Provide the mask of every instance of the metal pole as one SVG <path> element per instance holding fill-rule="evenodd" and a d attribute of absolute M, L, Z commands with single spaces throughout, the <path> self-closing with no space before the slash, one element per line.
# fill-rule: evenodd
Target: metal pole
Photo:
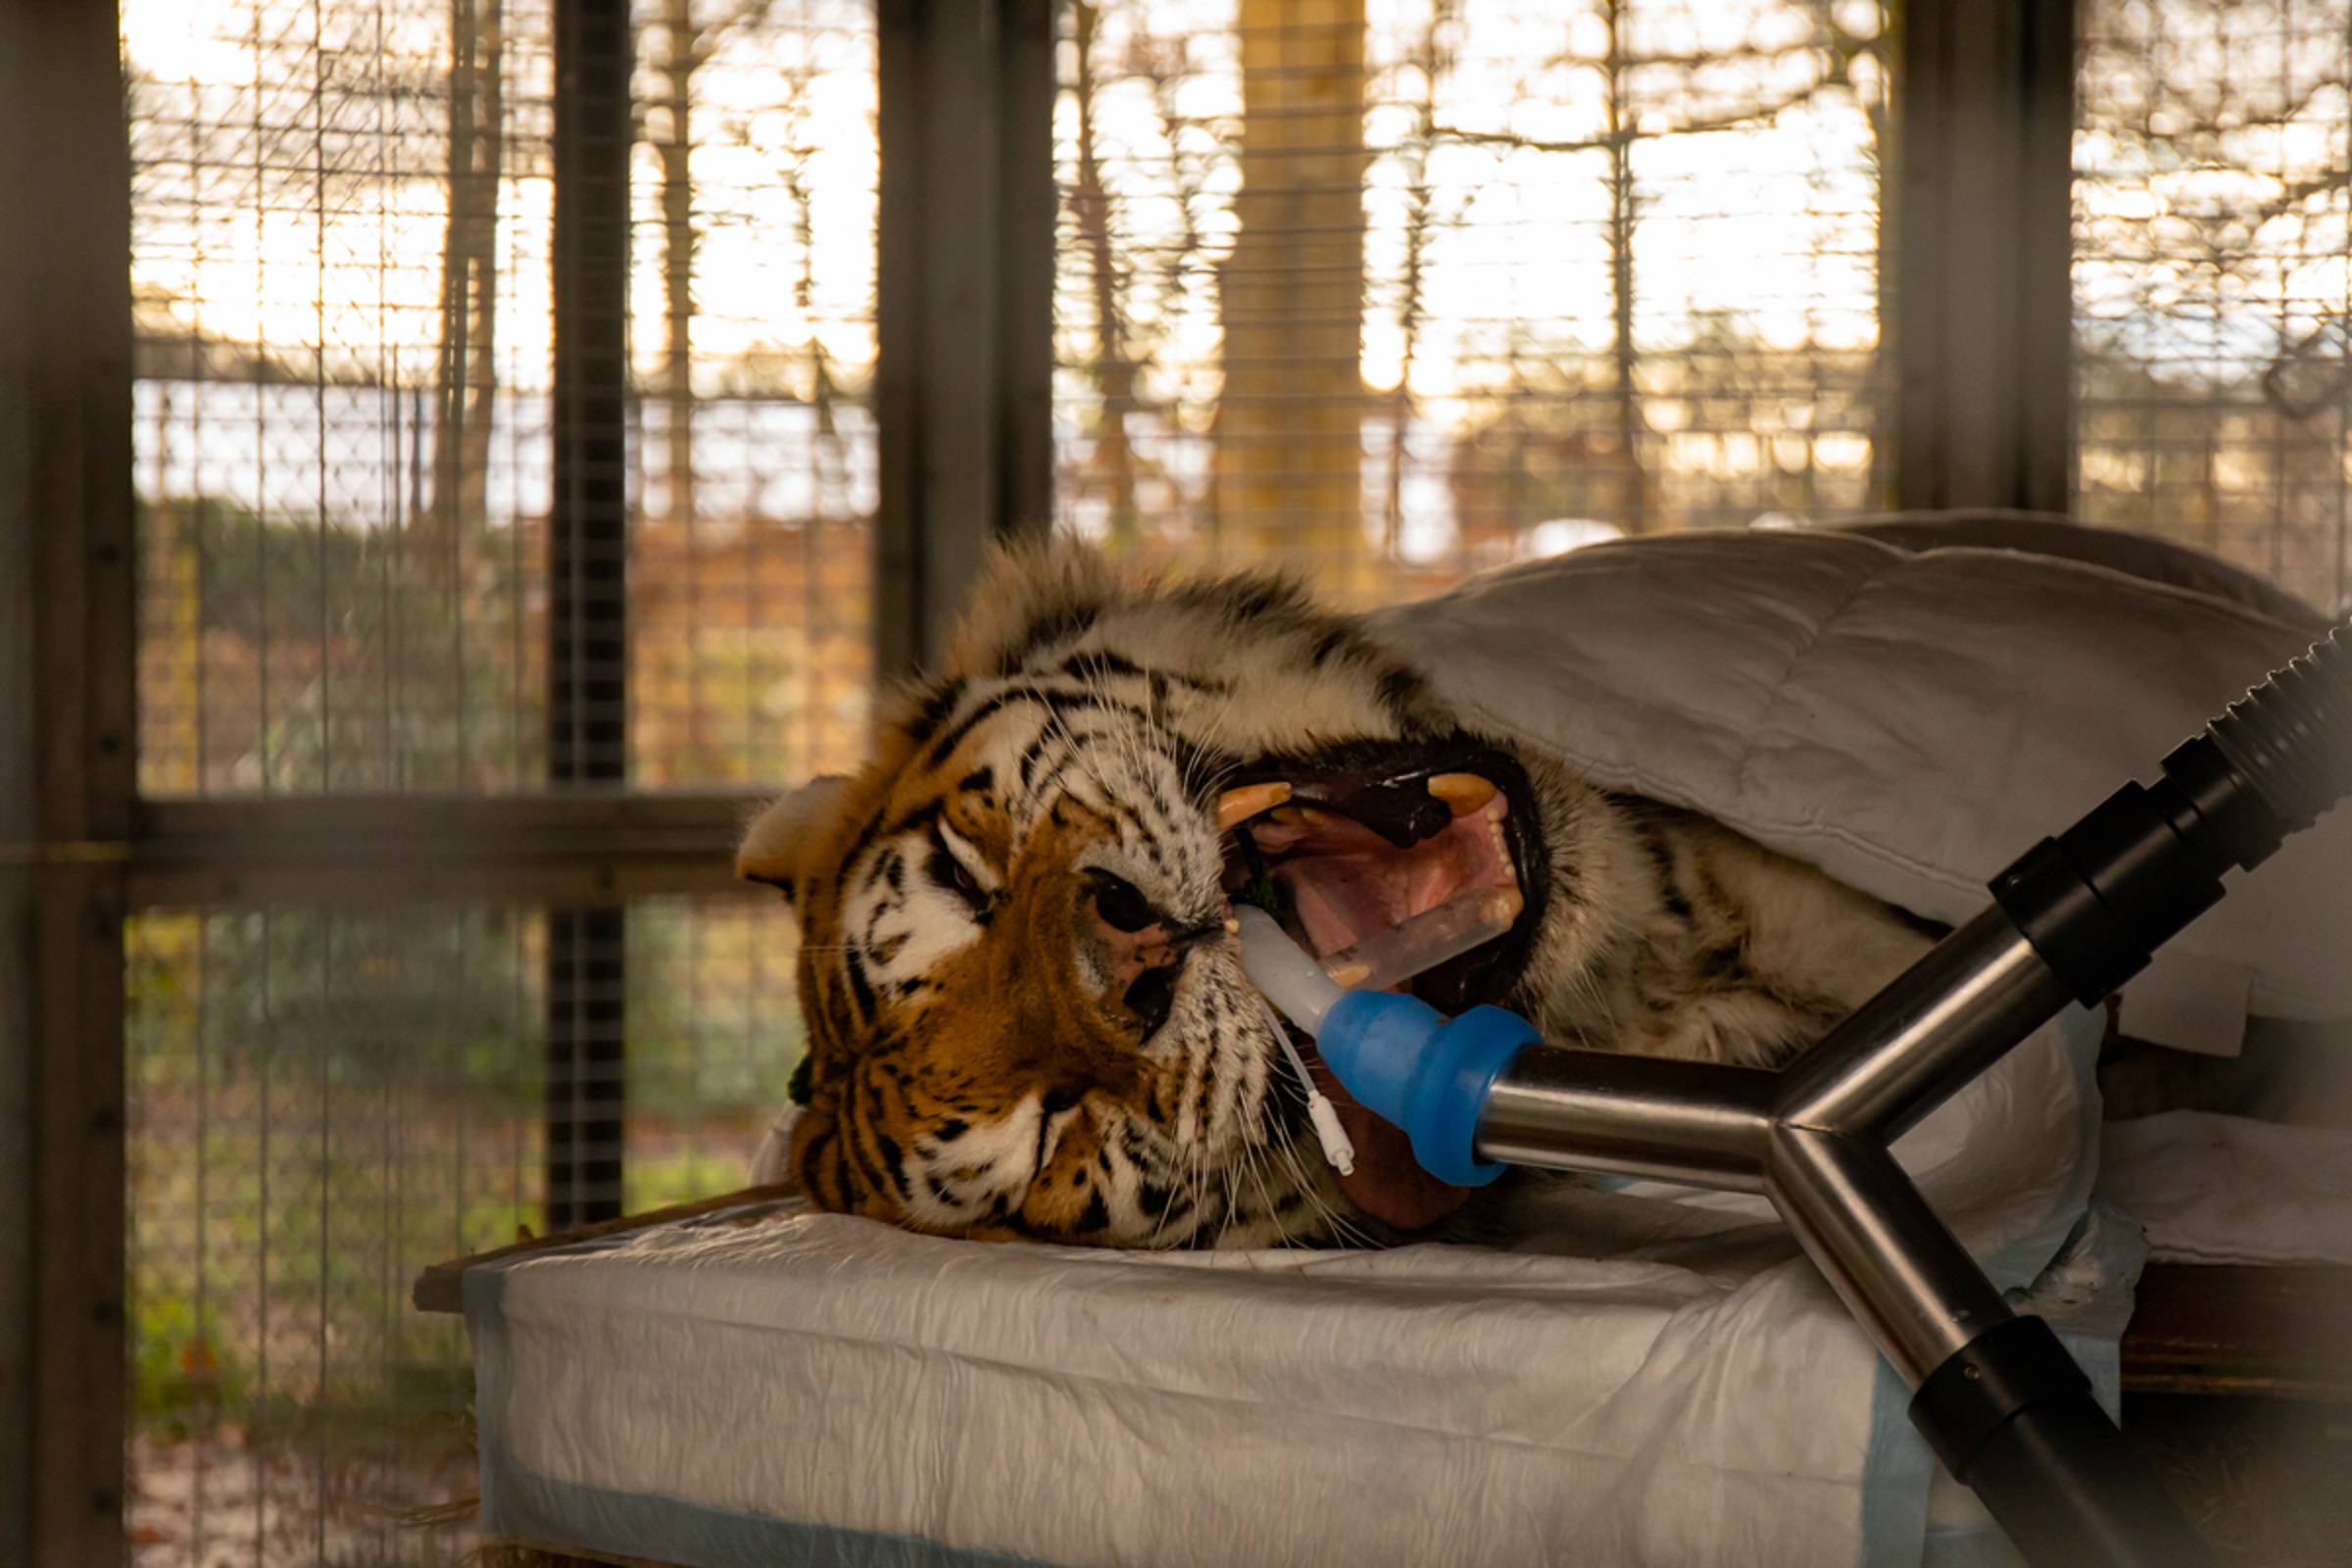
<path fill-rule="evenodd" d="M 2044 1322 L 2015 1315 L 1892 1158 L 1889 1143 L 2071 1002 L 2093 1004 L 2145 967 L 2153 952 L 2223 898 L 2226 871 L 2254 868 L 2352 790 L 2352 631 L 2339 627 L 2167 756 L 2155 784 L 2128 783 L 2059 835 L 2034 847 L 1990 883 L 1993 905 L 1957 929 L 1766 1086 L 1753 1071 L 1526 1046 L 1496 1071 L 1482 1054 L 1510 1035 L 1473 1027 L 1405 1075 L 1386 1063 L 1387 1081 L 1433 1085 L 1435 1098 L 1406 1105 L 1408 1124 L 1438 1139 L 1459 1120 L 1457 1095 L 1477 1096 L 1477 1155 L 1492 1161 L 1657 1176 L 1717 1188 L 1763 1189 L 1870 1338 L 1916 1392 L 1909 1414 L 1952 1475 L 1972 1487 L 2036 1568 L 2209 1568 L 2213 1558 L 2163 1489 L 2090 1396 L 2089 1384 Z"/>
<path fill-rule="evenodd" d="M 2210 1568 L 2211 1559 L 2158 1484 L 2090 1400 L 2087 1382 L 2039 1319 L 2018 1318 L 1893 1159 L 1887 1142 L 2072 1000 L 1999 906 L 1963 926 L 1783 1073 L 1534 1046 L 1521 1052 L 1489 1089 L 1478 1126 L 1477 1152 L 1484 1160 L 1671 1180 L 1724 1190 L 1763 1191 L 1870 1339 L 1914 1391 L 1913 1420 L 1956 1476 L 1973 1487 L 2035 1568 Z"/>
<path fill-rule="evenodd" d="M 0 1561 L 80 1568 L 123 1560 L 124 1381 L 123 857 L 131 828 L 135 754 L 129 190 L 116 7 L 79 0 L 14 0 L 0 7 Z"/>
<path fill-rule="evenodd" d="M 1900 1136 L 2069 1002 L 2068 992 L 2000 908 L 1994 906 L 1956 929 L 1911 969 L 1864 1004 L 1794 1063 L 1786 1076 L 1777 1101 L 1781 1117 L 1793 1125 L 1888 1142 Z"/>
<path fill-rule="evenodd" d="M 627 0 L 557 0 L 555 15 L 553 287 L 554 313 L 553 496 L 548 538 L 548 779 L 558 789 L 618 784 L 626 778 L 628 270 L 631 39 Z M 555 1228 L 618 1215 L 621 1202 L 624 1071 L 625 914 L 619 906 L 551 911 L 546 952 L 546 1223 Z"/>
<path fill-rule="evenodd" d="M 936 659 L 994 540 L 1048 530 L 1052 488 L 1052 293 L 1056 204 L 1052 166 L 1054 9 L 1049 0 L 881 0 L 878 10 L 878 142 L 883 174 L 878 206 L 876 418 L 880 456 L 873 635 L 880 674 L 902 674 Z"/>
<path fill-rule="evenodd" d="M 1548 1164 L 1572 1149 L 1579 1171 L 1642 1179 L 1693 1181 L 1730 1190 L 1763 1192 L 1773 1131 L 1772 1106 L 1781 1076 L 1771 1071 L 1584 1051 L 1545 1049 L 1527 1052 L 1490 1091 L 1478 1127 L 1480 1157 L 1499 1163 Z"/>
<path fill-rule="evenodd" d="M 1901 184 L 1888 203 L 1901 216 L 1881 292 L 1899 375 L 1890 439 L 1895 455 L 1895 504 L 1905 510 L 1987 508 L 2065 512 L 2070 504 L 2073 420 L 2071 230 L 2074 38 L 2073 0 L 1935 0 L 1903 8 L 1897 172 Z"/>

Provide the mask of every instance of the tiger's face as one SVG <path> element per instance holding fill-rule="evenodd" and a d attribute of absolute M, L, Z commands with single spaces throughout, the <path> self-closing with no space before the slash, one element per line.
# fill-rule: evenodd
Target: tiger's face
<path fill-rule="evenodd" d="M 785 888 L 802 925 L 798 978 L 809 1048 L 808 1102 L 793 1130 L 792 1167 L 821 1205 L 942 1234 L 1131 1246 L 1255 1246 L 1298 1237 L 1343 1238 L 1428 1223 L 1460 1197 L 1417 1171 L 1395 1131 L 1342 1102 L 1366 1168 L 1344 1183 L 1304 1132 L 1304 1092 L 1237 956 L 1231 902 L 1254 878 L 1276 886 L 1293 931 L 1326 953 L 1472 889 L 1511 898 L 1512 931 L 1432 976 L 1453 1003 L 1498 994 L 1518 972 L 1537 917 L 1522 871 L 1543 859 L 1526 778 L 1509 758 L 1461 736 L 1413 676 L 1288 587 L 1258 578 L 1178 586 L 1121 581 L 1089 555 L 1013 556 L 1000 565 L 945 672 L 900 700 L 879 729 L 874 757 L 856 777 L 821 781 L 770 808 L 746 836 L 738 869 Z"/>

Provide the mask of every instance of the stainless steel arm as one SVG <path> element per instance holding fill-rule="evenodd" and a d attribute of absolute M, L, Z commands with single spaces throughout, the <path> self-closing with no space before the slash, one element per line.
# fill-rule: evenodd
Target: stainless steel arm
<path fill-rule="evenodd" d="M 2091 1399 L 2087 1381 L 2037 1318 L 2018 1318 L 1892 1157 L 1888 1142 L 2067 1004 L 2071 995 L 1998 906 L 1970 921 L 1783 1073 L 1535 1046 L 1520 1052 L 1489 1088 L 1475 1135 L 1478 1155 L 1492 1161 L 1670 1180 L 1702 1187 L 1764 1192 L 1873 1343 L 1916 1392 L 1911 1417 L 1956 1476 L 1973 1487 L 2034 1568 L 2211 1568 L 2212 1558 L 2166 1494 Z"/>
<path fill-rule="evenodd" d="M 1768 1194 L 1801 1245 L 1895 1370 L 1914 1388 L 1973 1339 L 2014 1315 L 2000 1295 L 1934 1212 L 1883 1144 L 1783 1123 L 1775 1128 Z"/>
<path fill-rule="evenodd" d="M 1479 1156 L 1497 1163 L 1569 1166 L 1591 1173 L 1660 1179 L 1763 1193 L 1779 1075 L 1768 1071 L 1536 1046 L 1522 1053 L 1491 1090 L 1479 1121 Z"/>
<path fill-rule="evenodd" d="M 1921 960 L 1867 1002 L 1785 1070 L 1775 1108 L 1776 1118 L 1787 1124 L 1892 1142 L 2072 1001 L 2065 987 L 2003 910 L 1994 905 L 1957 928 Z"/>
<path fill-rule="evenodd" d="M 1765 1193 L 1880 1348 L 1914 1388 L 1973 1336 L 2011 1316 L 2001 1298 L 1929 1206 L 1887 1151 L 1887 1141 L 2069 1001 L 1997 908 L 1971 922 L 1783 1073 L 1541 1046 L 1522 1051 L 1490 1090 L 1478 1127 L 1478 1155 L 1494 1162 L 1671 1181 L 1708 1188 Z M 1969 999 L 1965 1006 L 1938 1004 L 1946 994 Z"/>

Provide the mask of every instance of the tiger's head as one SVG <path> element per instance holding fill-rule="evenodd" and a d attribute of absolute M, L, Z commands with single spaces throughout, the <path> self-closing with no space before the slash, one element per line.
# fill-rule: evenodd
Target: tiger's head
<path fill-rule="evenodd" d="M 808 785 L 757 817 L 737 857 L 741 875 L 781 887 L 799 918 L 798 981 L 809 1051 L 790 1165 L 818 1204 L 941 1234 L 1128 1246 L 1240 1246 L 1394 1233 L 1431 1223 L 1462 1196 L 1418 1171 L 1400 1135 L 1335 1094 L 1360 1153 L 1356 1175 L 1342 1181 L 1304 1131 L 1304 1093 L 1240 962 L 1230 911 L 1236 895 L 1275 903 L 1293 932 L 1326 955 L 1465 895 L 1500 901 L 1509 930 L 1418 978 L 1414 989 L 1443 1006 L 1502 998 L 1525 974 L 1554 880 L 1543 827 L 1567 784 L 1463 730 L 1415 674 L 1283 578 L 1248 576 L 1188 580 L 1121 573 L 1091 553 L 1062 546 L 1001 555 L 940 672 L 886 701 L 863 770 Z"/>

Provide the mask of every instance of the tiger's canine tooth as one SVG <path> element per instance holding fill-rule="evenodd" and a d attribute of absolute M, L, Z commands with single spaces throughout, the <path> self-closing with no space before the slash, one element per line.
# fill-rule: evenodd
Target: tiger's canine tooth
<path fill-rule="evenodd" d="M 1429 794 L 1445 802 L 1454 816 L 1463 816 L 1479 810 L 1494 799 L 1499 792 L 1495 784 L 1478 775 L 1466 773 L 1449 773 L 1431 776 L 1427 781 L 1426 787 Z"/>
<path fill-rule="evenodd" d="M 1243 821 L 1283 804 L 1292 797 L 1292 785 L 1283 781 L 1273 781 L 1230 789 L 1224 792 L 1218 804 L 1217 816 L 1219 832 L 1228 831 Z"/>

